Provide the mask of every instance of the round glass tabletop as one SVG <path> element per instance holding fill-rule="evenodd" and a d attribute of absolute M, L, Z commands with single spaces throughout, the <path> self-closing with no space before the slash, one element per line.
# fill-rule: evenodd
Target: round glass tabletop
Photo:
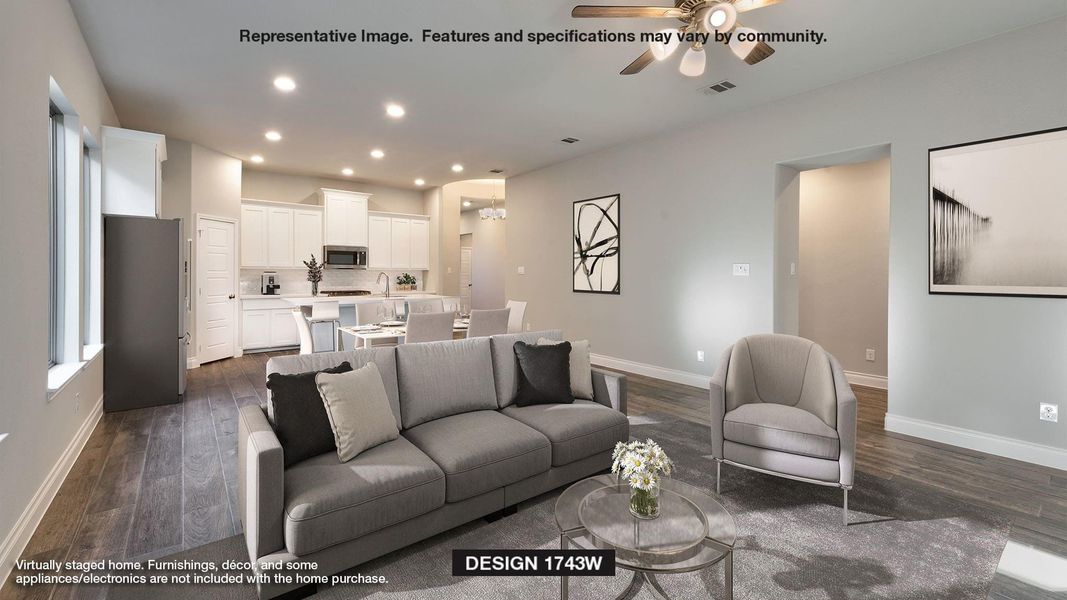
<path fill-rule="evenodd" d="M 736 540 L 736 527 L 733 517 L 711 494 L 677 480 L 665 479 L 661 482 L 660 503 L 660 517 L 649 520 L 636 518 L 629 511 L 629 487 L 610 475 L 599 475 L 575 483 L 562 493 L 556 503 L 555 514 L 558 528 L 574 547 L 593 549 L 612 549 L 616 551 L 616 564 L 627 569 L 651 572 L 685 572 L 704 568 L 724 558 Z"/>

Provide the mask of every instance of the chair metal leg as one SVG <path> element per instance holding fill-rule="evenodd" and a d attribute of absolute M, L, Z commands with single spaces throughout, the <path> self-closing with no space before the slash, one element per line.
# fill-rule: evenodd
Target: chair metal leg
<path fill-rule="evenodd" d="M 717 458 L 716 461 L 716 495 L 721 495 L 720 489 L 721 467 L 721 462 Z"/>
<path fill-rule="evenodd" d="M 848 496 L 849 488 L 843 488 L 843 508 L 842 517 L 843 525 L 846 526 L 848 525 Z"/>

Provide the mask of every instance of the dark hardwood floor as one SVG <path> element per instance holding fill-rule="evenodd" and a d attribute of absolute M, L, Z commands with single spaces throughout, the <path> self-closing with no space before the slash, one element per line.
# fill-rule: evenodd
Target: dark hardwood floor
<path fill-rule="evenodd" d="M 236 506 L 236 436 L 238 407 L 265 400 L 264 372 L 268 357 L 285 353 L 259 353 L 221 361 L 190 371 L 186 398 L 183 404 L 103 415 L 22 556 L 42 560 L 146 559 L 159 557 L 241 533 Z M 857 468 L 888 480 L 904 480 L 934 488 L 1004 515 L 1013 523 L 1012 540 L 1067 554 L 1067 473 L 1051 469 L 887 432 L 882 428 L 887 401 L 884 391 L 856 387 L 859 409 Z M 706 390 L 630 374 L 629 379 L 629 411 L 631 415 L 659 412 L 704 424 L 710 419 Z M 21 588 L 9 580 L 0 591 L 0 600 L 31 598 L 35 599 L 106 598 L 106 588 L 45 587 Z M 1005 577 L 996 577 L 990 599 L 1045 598 Z"/>

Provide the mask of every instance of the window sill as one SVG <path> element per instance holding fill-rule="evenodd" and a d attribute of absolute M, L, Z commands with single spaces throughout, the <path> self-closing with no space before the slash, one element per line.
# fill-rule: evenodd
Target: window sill
<path fill-rule="evenodd" d="M 98 357 L 101 356 L 102 345 L 95 345 L 91 346 L 87 346 L 83 349 L 84 361 L 64 363 L 51 366 L 48 371 L 47 388 L 47 398 L 49 401 L 56 395 L 61 392 L 68 383 L 73 380 L 75 376 Z"/>

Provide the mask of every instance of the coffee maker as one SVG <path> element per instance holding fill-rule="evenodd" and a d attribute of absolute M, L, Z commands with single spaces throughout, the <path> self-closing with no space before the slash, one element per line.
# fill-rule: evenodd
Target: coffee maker
<path fill-rule="evenodd" d="M 261 274 L 261 294 L 266 295 L 275 295 L 276 290 L 278 290 L 282 287 L 277 282 L 277 273 L 275 272 L 268 271 Z"/>

